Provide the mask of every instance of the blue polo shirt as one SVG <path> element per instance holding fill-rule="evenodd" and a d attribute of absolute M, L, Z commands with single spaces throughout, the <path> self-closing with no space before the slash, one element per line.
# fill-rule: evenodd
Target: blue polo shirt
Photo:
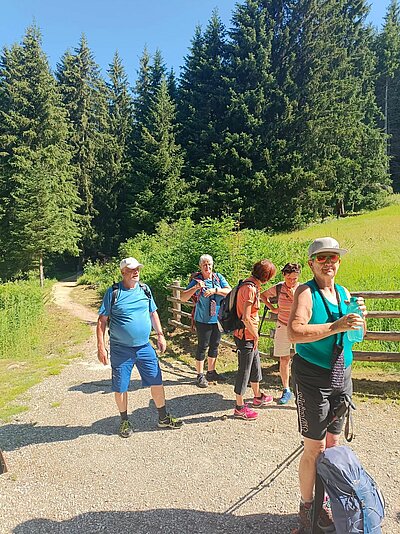
<path fill-rule="evenodd" d="M 157 307 L 150 291 L 151 298 L 149 299 L 138 282 L 133 289 L 128 289 L 120 282 L 116 300 L 110 312 L 112 293 L 112 287 L 108 288 L 105 294 L 99 311 L 99 315 L 110 316 L 110 342 L 130 347 L 138 347 L 148 343 L 152 327 L 150 314 L 157 310 Z"/>
<path fill-rule="evenodd" d="M 206 289 L 217 288 L 224 288 L 229 286 L 225 278 L 219 273 L 215 273 L 212 279 L 208 279 L 204 280 L 206 288 L 205 289 L 196 291 L 195 295 L 200 297 L 196 304 L 194 320 L 201 323 L 212 324 L 217 323 L 219 309 L 221 301 L 224 297 L 220 295 L 217 295 L 209 297 L 204 297 L 203 294 Z M 210 317 L 209 311 L 210 299 L 215 298 L 216 302 L 216 315 Z M 196 279 L 192 279 L 185 289 L 189 289 L 198 283 Z M 220 281 L 218 283 L 217 276 Z"/>

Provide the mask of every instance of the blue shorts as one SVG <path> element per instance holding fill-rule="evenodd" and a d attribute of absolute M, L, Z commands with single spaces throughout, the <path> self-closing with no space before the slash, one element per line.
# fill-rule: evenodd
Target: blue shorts
<path fill-rule="evenodd" d="M 143 387 L 162 385 L 162 376 L 157 355 L 152 345 L 148 342 L 147 344 L 136 347 L 129 347 L 113 343 L 110 345 L 110 359 L 112 370 L 112 391 L 122 393 L 127 392 L 129 385 L 133 366 L 136 365 L 141 378 Z"/>

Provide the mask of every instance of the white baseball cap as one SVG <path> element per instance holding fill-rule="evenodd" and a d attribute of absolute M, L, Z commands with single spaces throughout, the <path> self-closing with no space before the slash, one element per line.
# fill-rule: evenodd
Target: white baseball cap
<path fill-rule="evenodd" d="M 143 266 L 143 264 L 139 263 L 136 259 L 132 257 L 130 257 L 123 259 L 120 263 L 120 270 L 122 270 L 125 268 L 131 269 L 135 269 L 142 268 Z"/>
<path fill-rule="evenodd" d="M 333 238 L 329 237 L 324 237 L 322 238 L 318 238 L 314 240 L 309 247 L 308 252 L 308 256 L 310 259 L 313 255 L 323 253 L 330 253 L 337 254 L 341 256 L 347 253 L 347 249 L 343 249 L 339 247 L 339 243 Z"/>

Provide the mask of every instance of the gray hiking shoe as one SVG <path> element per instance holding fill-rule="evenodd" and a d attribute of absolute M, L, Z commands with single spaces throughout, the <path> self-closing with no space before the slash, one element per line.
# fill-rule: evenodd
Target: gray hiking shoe
<path fill-rule="evenodd" d="M 196 383 L 197 387 L 202 388 L 207 388 L 208 386 L 208 382 L 204 374 L 198 374 L 196 379 Z"/>

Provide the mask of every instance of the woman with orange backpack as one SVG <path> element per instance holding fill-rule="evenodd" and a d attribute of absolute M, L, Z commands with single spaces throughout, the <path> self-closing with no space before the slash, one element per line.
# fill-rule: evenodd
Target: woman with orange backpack
<path fill-rule="evenodd" d="M 219 308 L 221 300 L 232 290 L 223 275 L 213 272 L 213 257 L 207 254 L 200 256 L 199 265 L 200 271 L 192 274 L 191 279 L 185 290 L 181 292 L 181 301 L 185 302 L 192 299 L 194 303 L 194 311 L 193 318 L 197 335 L 198 343 L 196 354 L 196 368 L 197 372 L 196 385 L 201 388 L 207 388 L 209 382 L 224 382 L 225 378 L 216 371 L 215 368 L 221 336 L 217 321 Z M 208 349 L 208 369 L 206 374 L 204 374 L 204 362 L 207 349 Z"/>

